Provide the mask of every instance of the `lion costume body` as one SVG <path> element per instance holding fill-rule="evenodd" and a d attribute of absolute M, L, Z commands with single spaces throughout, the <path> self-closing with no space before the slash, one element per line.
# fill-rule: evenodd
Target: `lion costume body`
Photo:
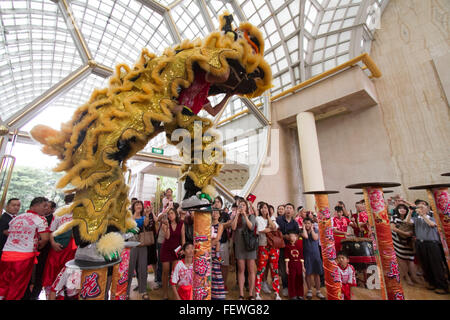
<path fill-rule="evenodd" d="M 250 98 L 259 96 L 271 86 L 271 73 L 269 65 L 263 60 L 264 48 L 261 32 L 249 23 L 242 23 L 238 28 L 233 30 L 228 20 L 230 16 L 226 13 L 220 17 L 221 31 L 212 32 L 204 41 L 185 41 L 173 48 L 166 49 L 161 56 L 157 56 L 144 49 L 133 69 L 124 64 L 117 65 L 106 89 L 94 90 L 89 101 L 77 109 L 69 122 L 62 124 L 60 132 L 39 124 L 31 130 L 32 137 L 44 145 L 42 152 L 56 156 L 62 161 L 53 171 L 65 171 L 66 175 L 58 182 L 57 187 L 62 188 L 69 184 L 77 188 L 72 205 L 59 209 L 58 216 L 73 211 L 73 220 L 57 229 L 55 236 L 75 227 L 81 240 L 87 243 L 99 241 L 100 237 L 111 230 L 123 233 L 137 226 L 129 210 L 128 192 L 123 173 L 127 170 L 126 161 L 146 146 L 149 140 L 164 130 L 169 143 L 176 144 L 170 138 L 171 133 L 178 128 L 187 129 L 193 138 L 195 126 L 201 123 L 202 134 L 212 127 L 212 121 L 192 113 L 179 111 L 178 97 L 183 90 L 189 90 L 194 80 L 196 72 L 203 72 L 213 78 L 223 78 L 225 82 L 211 84 L 208 95 L 223 93 L 239 94 Z M 222 165 L 212 160 L 212 163 L 187 163 L 182 166 L 182 179 L 190 178 L 198 189 L 214 197 L 216 192 L 210 180 L 219 173 Z M 209 150 L 213 157 L 224 151 L 215 143 L 217 136 L 203 137 L 202 150 Z M 105 255 L 115 249 L 106 246 L 97 249 Z"/>

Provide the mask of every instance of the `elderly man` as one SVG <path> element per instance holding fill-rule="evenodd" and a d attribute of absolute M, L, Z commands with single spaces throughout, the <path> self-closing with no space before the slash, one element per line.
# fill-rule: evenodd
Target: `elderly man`
<path fill-rule="evenodd" d="M 20 210 L 21 204 L 20 199 L 16 198 L 13 198 L 9 199 L 5 208 L 5 210 L 0 218 L 0 259 L 1 257 L 2 251 L 5 244 L 7 240 L 9 232 L 8 230 L 9 228 L 9 223 L 12 219 L 16 217 Z"/>
<path fill-rule="evenodd" d="M 436 222 L 432 215 L 433 215 L 427 202 L 421 201 L 417 208 L 418 217 L 412 218 L 409 214 L 406 220 L 408 222 L 413 222 L 416 238 L 416 252 L 424 272 L 425 280 L 430 284 L 426 289 L 433 290 L 439 294 L 445 294 L 449 293 L 447 280 L 445 276 L 448 271 L 444 256 L 439 234 L 437 228 Z"/>

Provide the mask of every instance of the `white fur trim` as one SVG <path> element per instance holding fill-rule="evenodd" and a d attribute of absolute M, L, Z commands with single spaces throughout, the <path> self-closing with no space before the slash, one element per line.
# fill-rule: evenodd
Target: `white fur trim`
<path fill-rule="evenodd" d="M 119 252 L 119 253 L 123 250 L 124 246 L 125 243 L 123 238 L 120 233 L 115 232 L 111 232 L 106 234 L 101 237 L 97 243 L 97 248 L 98 252 L 105 256 L 109 255 L 115 252 Z"/>

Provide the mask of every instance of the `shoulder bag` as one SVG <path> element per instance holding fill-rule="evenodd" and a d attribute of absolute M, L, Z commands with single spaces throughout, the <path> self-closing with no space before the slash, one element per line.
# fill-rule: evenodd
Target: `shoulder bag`
<path fill-rule="evenodd" d="M 253 251 L 257 249 L 258 245 L 258 236 L 256 233 L 256 223 L 254 223 L 254 227 L 253 230 L 249 230 L 249 229 L 245 223 L 244 222 L 243 229 L 241 233 L 241 234 L 243 238 L 244 244 L 246 251 Z"/>
<path fill-rule="evenodd" d="M 284 241 L 282 232 L 279 230 L 275 230 L 277 231 L 273 231 L 266 233 L 267 243 L 268 246 L 277 249 L 284 248 L 285 246 L 285 241 Z"/>
<path fill-rule="evenodd" d="M 144 226 L 142 233 L 141 231 L 138 235 L 138 240 L 140 243 L 139 247 L 140 246 L 149 246 L 154 244 L 155 237 L 154 236 L 154 232 L 152 231 L 147 231 L 145 227 Z"/>

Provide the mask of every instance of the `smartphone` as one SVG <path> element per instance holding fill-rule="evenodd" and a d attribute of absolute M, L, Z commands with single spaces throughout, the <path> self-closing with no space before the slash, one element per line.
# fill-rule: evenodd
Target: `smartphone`
<path fill-rule="evenodd" d="M 144 201 L 144 207 L 148 207 L 151 206 L 151 202 L 149 201 Z"/>
<path fill-rule="evenodd" d="M 247 197 L 246 200 L 252 202 L 250 203 L 254 203 L 255 199 L 256 201 L 256 196 L 250 193 Z"/>

